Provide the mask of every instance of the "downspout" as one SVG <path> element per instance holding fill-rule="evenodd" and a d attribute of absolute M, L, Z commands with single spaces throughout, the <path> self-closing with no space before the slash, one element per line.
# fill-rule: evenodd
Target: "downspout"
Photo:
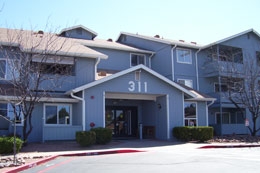
<path fill-rule="evenodd" d="M 97 80 L 97 74 L 96 76 L 97 72 L 97 66 L 99 63 L 101 59 L 99 56 L 96 60 L 95 65 L 94 72 L 95 76 L 95 80 Z"/>
<path fill-rule="evenodd" d="M 197 90 L 199 90 L 199 82 L 198 69 L 198 59 L 197 54 L 201 51 L 201 47 L 197 52 L 196 50 L 195 56 L 196 70 L 196 78 L 197 82 L 196 80 L 197 84 Z"/>
<path fill-rule="evenodd" d="M 206 126 L 208 126 L 208 114 L 209 106 L 211 106 L 215 101 L 215 99 L 210 102 L 212 103 L 207 104 L 206 118 L 206 124 L 207 122 Z"/>
<path fill-rule="evenodd" d="M 152 53 L 148 58 L 149 63 L 148 61 L 149 65 L 150 70 L 151 68 L 151 59 L 154 55 L 156 53 Z"/>
<path fill-rule="evenodd" d="M 171 48 L 171 54 L 172 68 L 172 81 L 174 81 L 174 75 L 175 77 L 174 70 L 174 60 L 173 51 L 177 46 L 177 44 L 175 44 L 174 47 Z"/>
<path fill-rule="evenodd" d="M 81 130 L 85 131 L 86 129 L 85 123 L 86 125 L 85 120 L 85 104 L 84 93 L 84 89 L 82 92 L 82 98 L 74 95 L 74 94 L 72 91 L 70 95 L 72 96 L 71 97 L 76 99 L 82 101 L 82 127 L 83 129 Z"/>

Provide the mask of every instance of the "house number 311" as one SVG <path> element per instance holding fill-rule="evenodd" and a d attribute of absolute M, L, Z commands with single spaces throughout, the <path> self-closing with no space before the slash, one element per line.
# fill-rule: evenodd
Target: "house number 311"
<path fill-rule="evenodd" d="M 129 84 L 128 90 L 132 92 L 136 91 L 137 89 L 138 92 L 142 92 L 143 89 L 146 94 L 147 90 L 147 82 L 142 82 L 138 81 L 140 82 L 129 81 L 128 85 Z"/>

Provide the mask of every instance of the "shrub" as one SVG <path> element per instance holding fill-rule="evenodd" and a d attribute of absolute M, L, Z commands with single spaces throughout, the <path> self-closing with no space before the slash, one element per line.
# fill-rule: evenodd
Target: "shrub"
<path fill-rule="evenodd" d="M 205 126 L 191 127 L 186 126 L 182 127 L 174 127 L 173 130 L 173 136 L 174 136 L 178 139 L 184 140 L 187 141 L 195 140 L 196 141 L 204 142 L 213 138 L 213 127 L 203 127 Z"/>
<path fill-rule="evenodd" d="M 112 139 L 112 130 L 110 129 L 99 127 L 97 128 L 92 128 L 91 131 L 94 131 L 96 134 L 96 144 L 105 144 L 109 143 Z"/>
<path fill-rule="evenodd" d="M 76 142 L 80 144 L 80 146 L 84 147 L 86 146 L 90 146 L 94 144 L 95 144 L 96 140 L 96 135 L 94 131 L 79 131 L 77 132 L 76 133 Z"/>
<path fill-rule="evenodd" d="M 12 153 L 13 151 L 14 141 L 14 137 L 0 137 L 0 154 L 5 154 Z M 21 150 L 23 142 L 20 138 L 16 138 L 16 151 L 17 153 Z"/>

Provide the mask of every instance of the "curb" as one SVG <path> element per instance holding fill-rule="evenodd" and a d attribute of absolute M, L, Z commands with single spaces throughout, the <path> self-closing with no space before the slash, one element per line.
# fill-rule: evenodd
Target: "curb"
<path fill-rule="evenodd" d="M 204 149 L 219 148 L 243 148 L 250 147 L 248 148 L 255 147 L 260 147 L 260 145 L 207 145 L 205 146 L 200 147 L 197 149 Z"/>
<path fill-rule="evenodd" d="M 23 171 L 27 169 L 29 169 L 37 166 L 41 164 L 45 163 L 58 157 L 62 157 L 77 156 L 92 156 L 97 155 L 114 154 L 132 153 L 140 152 L 144 152 L 145 151 L 135 150 L 128 149 L 124 149 L 122 150 L 112 150 L 106 151 L 88 152 L 79 153 L 61 154 L 57 155 L 46 158 L 43 159 L 35 162 L 20 166 L 11 170 L 6 172 L 7 173 L 15 173 Z"/>

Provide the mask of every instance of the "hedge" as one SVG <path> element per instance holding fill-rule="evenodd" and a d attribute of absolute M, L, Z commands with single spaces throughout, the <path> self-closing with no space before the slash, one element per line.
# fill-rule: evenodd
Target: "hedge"
<path fill-rule="evenodd" d="M 197 141 L 204 142 L 213 138 L 213 127 L 203 126 L 193 127 L 187 126 L 183 126 L 185 127 L 174 127 L 172 133 L 173 131 L 173 136 L 174 136 L 178 139 L 186 141 Z"/>
<path fill-rule="evenodd" d="M 84 147 L 86 146 L 90 146 L 96 143 L 96 133 L 93 131 L 79 131 L 77 132 L 76 133 L 76 142 L 80 144 L 80 146 Z"/>
<path fill-rule="evenodd" d="M 112 139 L 112 130 L 107 128 L 97 127 L 99 128 L 92 128 L 91 131 L 94 131 L 96 134 L 96 144 L 105 144 L 109 143 Z"/>
<path fill-rule="evenodd" d="M 14 137 L 0 137 L 0 154 L 4 154 L 13 153 L 14 139 Z M 18 153 L 21 149 L 23 144 L 23 140 L 19 139 L 21 138 L 16 138 L 16 152 Z"/>

